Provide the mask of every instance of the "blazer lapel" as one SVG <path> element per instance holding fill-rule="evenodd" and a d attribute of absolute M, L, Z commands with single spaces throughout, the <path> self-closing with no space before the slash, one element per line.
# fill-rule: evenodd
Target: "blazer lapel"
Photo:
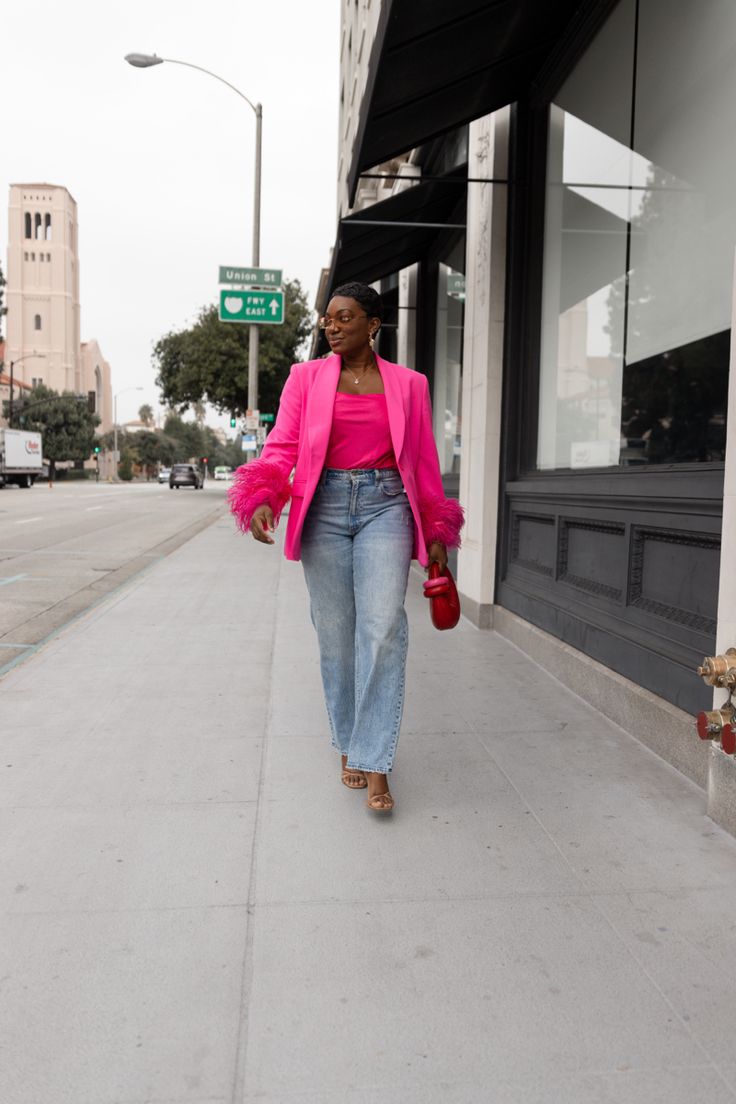
<path fill-rule="evenodd" d="M 395 457 L 398 463 L 403 445 L 406 419 L 404 407 L 402 390 L 392 364 L 377 356 L 377 361 L 383 382 L 386 397 L 389 425 Z"/>
<path fill-rule="evenodd" d="M 335 396 L 341 367 L 340 356 L 332 355 L 321 362 L 315 373 L 308 399 L 307 426 L 312 466 L 321 469 L 326 455 L 333 415 Z"/>

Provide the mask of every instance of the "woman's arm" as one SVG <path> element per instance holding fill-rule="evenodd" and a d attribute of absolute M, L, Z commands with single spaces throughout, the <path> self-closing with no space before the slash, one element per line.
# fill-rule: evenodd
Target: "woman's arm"
<path fill-rule="evenodd" d="M 231 511 L 239 528 L 244 532 L 250 531 L 252 518 L 258 506 L 267 506 L 271 512 L 270 527 L 274 525 L 291 495 L 289 477 L 297 459 L 301 413 L 301 390 L 294 365 L 281 393 L 278 413 L 275 425 L 269 434 L 261 457 L 237 468 L 233 485 L 228 493 Z"/>
<path fill-rule="evenodd" d="M 423 532 L 430 559 L 440 559 L 432 550 L 432 544 L 446 547 L 460 547 L 460 530 L 464 523 L 464 512 L 457 500 L 446 497 L 443 488 L 436 444 L 433 431 L 428 379 L 422 375 L 422 407 L 419 442 L 419 453 L 416 471 L 418 502 Z"/>

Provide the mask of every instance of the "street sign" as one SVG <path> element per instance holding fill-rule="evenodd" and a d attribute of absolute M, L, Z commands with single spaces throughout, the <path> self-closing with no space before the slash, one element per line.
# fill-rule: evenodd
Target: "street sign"
<path fill-rule="evenodd" d="M 265 427 L 258 427 L 256 434 L 257 445 L 261 446 L 265 444 L 267 432 Z"/>
<path fill-rule="evenodd" d="M 274 413 L 260 413 L 260 420 L 266 423 L 270 423 L 274 422 L 275 418 Z"/>
<path fill-rule="evenodd" d="M 276 288 L 282 286 L 282 270 L 247 267 L 225 266 L 219 266 L 219 283 L 246 286 Z"/>
<path fill-rule="evenodd" d="M 268 291 L 220 289 L 219 317 L 221 321 L 254 324 L 284 324 L 284 291 Z"/>
<path fill-rule="evenodd" d="M 241 445 L 242 451 L 257 451 L 257 446 L 255 435 L 243 435 Z"/>
<path fill-rule="evenodd" d="M 245 415 L 244 424 L 244 429 L 250 431 L 257 430 L 259 423 L 258 411 Z"/>
<path fill-rule="evenodd" d="M 459 299 L 465 299 L 465 275 L 452 271 L 448 271 L 447 276 L 447 295 Z"/>

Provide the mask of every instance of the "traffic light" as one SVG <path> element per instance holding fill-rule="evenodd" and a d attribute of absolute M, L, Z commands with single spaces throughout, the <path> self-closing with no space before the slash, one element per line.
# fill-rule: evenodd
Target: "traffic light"
<path fill-rule="evenodd" d="M 93 450 L 96 455 L 100 453 L 101 450 L 99 445 L 95 445 Z"/>
<path fill-rule="evenodd" d="M 230 427 L 232 428 L 236 428 L 237 423 L 237 419 L 235 415 L 231 415 L 230 420 Z"/>
<path fill-rule="evenodd" d="M 207 457 L 203 457 L 202 459 L 201 457 L 201 462 L 204 466 L 205 465 L 208 463 L 208 459 Z"/>

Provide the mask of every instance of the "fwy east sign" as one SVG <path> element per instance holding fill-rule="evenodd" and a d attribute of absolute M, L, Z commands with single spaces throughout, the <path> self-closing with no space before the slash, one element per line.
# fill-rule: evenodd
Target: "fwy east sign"
<path fill-rule="evenodd" d="M 219 315 L 220 321 L 256 324 L 284 324 L 284 291 L 269 291 L 220 289 Z"/>

